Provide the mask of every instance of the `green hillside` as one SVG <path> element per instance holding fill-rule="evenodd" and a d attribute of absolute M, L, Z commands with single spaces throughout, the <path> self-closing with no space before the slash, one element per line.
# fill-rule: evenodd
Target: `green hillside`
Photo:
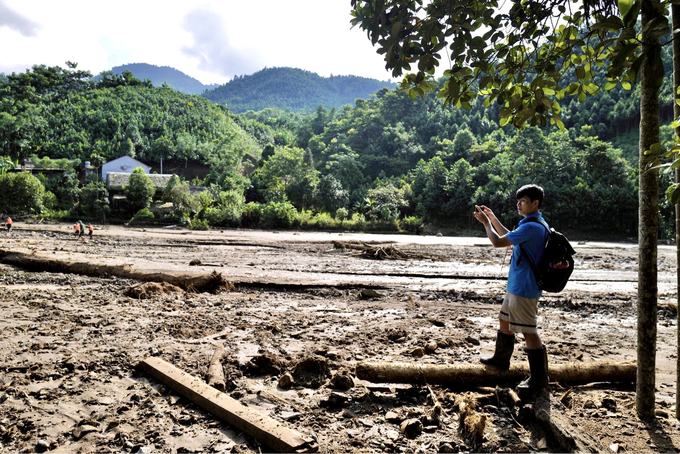
<path fill-rule="evenodd" d="M 218 85 L 206 85 L 197 80 L 174 68 L 166 66 L 161 67 L 144 63 L 134 63 L 113 67 L 111 71 L 117 75 L 122 75 L 124 71 L 130 71 L 138 80 L 150 80 L 155 87 L 159 87 L 166 83 L 172 88 L 183 93 L 199 95 L 205 91 L 216 87 Z"/>
<path fill-rule="evenodd" d="M 231 112 L 240 113 L 250 110 L 257 111 L 267 108 L 276 108 L 297 111 L 312 111 L 320 104 L 330 108 L 354 103 L 357 98 L 367 99 L 377 91 L 383 88 L 394 88 L 396 84 L 389 82 L 355 76 L 332 76 L 327 79 L 312 72 L 294 68 L 282 67 L 284 68 L 266 68 L 251 75 L 238 76 L 226 84 L 206 92 L 202 95 L 215 103 L 226 105 Z"/>
<path fill-rule="evenodd" d="M 152 87 L 147 80 L 143 82 L 125 73 L 121 76 L 107 75 L 95 83 L 89 72 L 40 65 L 22 74 L 8 76 L 4 81 L 0 79 L 0 154 L 20 160 L 32 155 L 87 160 L 94 154 L 101 156 L 105 161 L 128 155 L 147 162 L 158 162 L 160 158 L 208 164 L 215 160 L 233 160 L 238 162 L 246 154 L 259 157 L 260 147 L 254 138 L 240 128 L 225 109 L 199 96 L 183 94 L 168 87 Z"/>

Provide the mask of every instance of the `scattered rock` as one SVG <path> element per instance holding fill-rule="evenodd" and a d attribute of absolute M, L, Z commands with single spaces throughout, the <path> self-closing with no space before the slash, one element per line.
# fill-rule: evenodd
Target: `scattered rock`
<path fill-rule="evenodd" d="M 456 453 L 459 451 L 456 449 L 454 449 L 453 445 L 447 442 L 443 442 L 445 443 L 440 444 L 438 452 L 441 453 Z"/>
<path fill-rule="evenodd" d="M 287 389 L 291 387 L 293 385 L 294 381 L 292 375 L 289 373 L 284 373 L 280 378 L 278 384 L 279 387 L 283 389 Z"/>
<path fill-rule="evenodd" d="M 299 362 L 294 369 L 292 375 L 296 384 L 311 388 L 318 388 L 326 383 L 327 378 L 331 375 L 329 366 L 327 360 L 321 357 L 316 356 L 306 358 Z"/>
<path fill-rule="evenodd" d="M 410 352 L 411 356 L 417 357 L 421 357 L 425 355 L 425 350 L 421 347 L 417 347 Z"/>
<path fill-rule="evenodd" d="M 75 428 L 72 433 L 73 437 L 77 440 L 81 439 L 84 436 L 89 433 L 95 432 L 98 430 L 96 427 L 89 425 L 85 424 Z"/>
<path fill-rule="evenodd" d="M 415 418 L 413 419 L 409 419 L 402 422 L 400 428 L 401 433 L 405 435 L 410 438 L 414 438 L 421 434 L 423 430 L 423 426 L 420 420 Z"/>
<path fill-rule="evenodd" d="M 466 342 L 473 345 L 478 346 L 480 345 L 480 340 L 476 338 L 471 336 L 467 336 L 465 339 Z"/>
<path fill-rule="evenodd" d="M 602 399 L 602 407 L 612 412 L 617 412 L 617 405 L 616 400 L 607 397 L 607 398 Z"/>
<path fill-rule="evenodd" d="M 433 353 L 437 350 L 438 346 L 437 342 L 435 341 L 430 341 L 426 346 L 425 348 L 428 353 Z"/>
<path fill-rule="evenodd" d="M 332 391 L 327 400 L 321 402 L 321 406 L 325 407 L 334 408 L 342 408 L 346 404 L 347 404 L 349 400 L 349 395 L 335 391 Z"/>
<path fill-rule="evenodd" d="M 437 319 L 429 319 L 430 322 L 435 326 L 440 327 L 444 327 L 446 326 L 444 321 Z"/>
<path fill-rule="evenodd" d="M 41 453 L 47 451 L 49 448 L 49 444 L 47 441 L 40 439 L 42 440 L 38 440 L 38 441 L 35 448 L 36 452 Z"/>
<path fill-rule="evenodd" d="M 377 299 L 382 297 L 383 295 L 376 291 L 372 289 L 361 289 L 359 293 L 359 298 L 364 299 Z"/>
<path fill-rule="evenodd" d="M 331 381 L 329 386 L 334 389 L 338 389 L 342 391 L 346 391 L 354 387 L 354 381 L 349 373 L 346 369 L 342 369 L 332 377 Z"/>
<path fill-rule="evenodd" d="M 189 266 L 198 266 L 202 265 L 202 263 L 200 259 L 194 259 L 189 262 Z"/>
<path fill-rule="evenodd" d="M 669 415 L 667 411 L 666 410 L 658 409 L 654 412 L 656 416 L 664 419 L 668 419 Z"/>
<path fill-rule="evenodd" d="M 585 400 L 583 408 L 584 407 L 586 409 L 594 409 L 598 408 L 598 407 L 594 400 L 590 399 L 586 401 Z"/>
<path fill-rule="evenodd" d="M 390 330 L 387 334 L 387 339 L 393 342 L 401 343 L 405 341 L 408 335 L 408 333 L 404 330 Z"/>
<path fill-rule="evenodd" d="M 396 423 L 401 422 L 402 419 L 399 415 L 399 414 L 393 411 L 388 411 L 385 415 L 385 420 L 389 422 Z"/>

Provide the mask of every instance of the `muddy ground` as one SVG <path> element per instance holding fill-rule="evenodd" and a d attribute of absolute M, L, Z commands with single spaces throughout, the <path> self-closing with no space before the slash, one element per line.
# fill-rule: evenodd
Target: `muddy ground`
<path fill-rule="evenodd" d="M 164 291 L 143 299 L 124 295 L 137 281 L 112 277 L 28 271 L 0 264 L 0 452 L 265 452 L 269 447 L 225 423 L 135 368 L 142 359 L 155 355 L 197 377 L 205 377 L 216 345 L 223 345 L 227 353 L 222 360 L 228 395 L 317 441 L 321 452 L 456 452 L 460 451 L 519 452 L 562 450 L 534 426 L 525 412 L 485 390 L 397 385 L 378 387 L 353 377 L 356 362 L 372 360 L 442 364 L 476 363 L 480 354 L 491 354 L 508 261 L 505 249 L 492 249 L 485 238 L 248 231 L 191 232 L 184 230 L 102 226 L 92 240 L 76 241 L 67 225 L 16 224 L 13 233 L 0 235 L 0 250 L 20 249 L 60 257 L 85 258 L 93 263 L 124 263 L 132 267 L 219 272 L 236 285 L 233 291 L 214 294 Z M 544 296 L 540 302 L 539 327 L 553 363 L 635 360 L 637 247 L 632 244 L 581 242 L 575 245 L 577 270 L 564 293 Z M 553 413 L 565 417 L 581 435 L 593 441 L 592 450 L 607 452 L 680 452 L 680 425 L 675 417 L 677 341 L 674 246 L 661 246 L 659 252 L 659 307 L 656 419 L 648 423 L 636 417 L 634 385 L 595 384 L 570 388 L 552 384 Z M 308 357 L 328 365 L 330 374 L 316 384 L 281 388 L 278 380 Z M 457 397 L 476 396 L 476 411 L 486 418 L 482 439 L 460 436 Z M 359 249 L 334 247 L 333 240 L 354 246 L 364 242 L 398 250 L 407 259 L 382 261 L 365 257 Z M 424 420 L 424 427 L 401 433 L 403 420 Z M 439 421 L 431 421 L 435 400 L 443 407 Z M 330 378 L 343 374 L 352 378 L 353 388 L 338 391 L 349 381 Z M 512 361 L 527 361 L 518 343 Z M 331 392 L 341 392 L 341 399 L 328 399 Z"/>

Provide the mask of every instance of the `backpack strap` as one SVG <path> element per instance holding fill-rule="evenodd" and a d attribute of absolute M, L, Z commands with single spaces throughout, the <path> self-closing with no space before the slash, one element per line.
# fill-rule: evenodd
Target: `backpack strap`
<path fill-rule="evenodd" d="M 518 259 L 518 265 L 523 256 L 525 256 L 529 264 L 537 284 L 540 288 L 539 277 L 540 273 L 539 272 L 536 265 L 521 245 L 519 245 L 520 251 L 520 256 Z"/>
<path fill-rule="evenodd" d="M 536 217 L 528 217 L 525 222 L 531 222 L 538 223 L 545 227 L 548 232 L 550 232 L 550 227 L 549 229 L 548 224 Z"/>
<path fill-rule="evenodd" d="M 519 264 L 523 256 L 526 257 L 536 281 L 540 288 L 539 278 L 540 274 L 537 268 L 537 266 L 525 250 L 521 244 L 519 244 L 520 251 L 520 255 L 518 259 L 517 264 Z M 546 223 L 542 221 L 535 217 L 528 217 L 525 222 L 532 222 L 541 224 L 550 234 L 550 230 Z"/>

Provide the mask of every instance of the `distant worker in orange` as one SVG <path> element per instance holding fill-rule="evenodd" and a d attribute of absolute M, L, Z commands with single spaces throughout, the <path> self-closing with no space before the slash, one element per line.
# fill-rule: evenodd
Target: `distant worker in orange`
<path fill-rule="evenodd" d="M 6 222 L 6 228 L 8 232 L 10 232 L 12 228 L 13 222 L 11 218 L 12 217 L 7 217 Z"/>
<path fill-rule="evenodd" d="M 74 235 L 76 239 L 79 237 L 80 233 L 80 227 L 79 223 L 76 223 L 74 226 Z"/>
<path fill-rule="evenodd" d="M 88 234 L 90 239 L 94 238 L 93 237 L 93 229 L 94 231 L 92 224 L 90 224 L 92 223 L 88 224 Z"/>

